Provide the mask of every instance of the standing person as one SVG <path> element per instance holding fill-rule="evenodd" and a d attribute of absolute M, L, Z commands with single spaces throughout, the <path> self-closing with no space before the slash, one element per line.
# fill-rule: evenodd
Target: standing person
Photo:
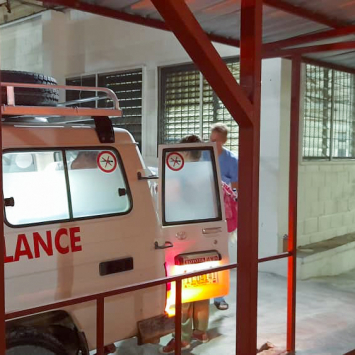
<path fill-rule="evenodd" d="M 204 343 L 208 342 L 209 340 L 207 333 L 209 318 L 209 307 L 210 299 L 184 303 L 182 305 L 182 316 L 181 339 L 181 350 L 189 349 L 191 346 L 191 340 L 194 339 Z M 185 162 L 194 162 L 200 160 L 202 151 L 198 150 L 194 151 L 183 152 Z M 163 354 L 170 354 L 175 352 L 175 338 L 173 337 L 167 345 L 159 349 L 159 352 Z M 197 135 L 188 135 L 181 140 L 180 143 L 202 143 L 202 140 Z"/>
<path fill-rule="evenodd" d="M 238 189 L 238 159 L 235 154 L 226 148 L 224 146 L 227 141 L 229 131 L 226 125 L 222 123 L 215 123 L 211 128 L 210 141 L 215 142 L 217 146 L 217 150 L 219 157 L 219 161 L 221 176 L 222 181 L 231 186 L 232 189 Z M 220 298 L 215 298 L 214 303 L 216 307 L 220 310 L 226 310 L 230 307 L 223 297 L 218 297 Z"/>

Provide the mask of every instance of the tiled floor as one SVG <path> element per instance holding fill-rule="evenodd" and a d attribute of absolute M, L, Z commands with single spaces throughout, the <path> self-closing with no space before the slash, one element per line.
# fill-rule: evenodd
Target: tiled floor
<path fill-rule="evenodd" d="M 338 277 L 326 278 L 298 282 L 297 301 L 297 355 L 315 354 L 320 355 L 341 355 L 355 348 L 355 272 L 351 272 Z M 258 346 L 268 340 L 276 345 L 278 349 L 285 349 L 286 345 L 286 278 L 266 273 L 259 273 Z M 182 354 L 221 355 L 235 355 L 235 325 L 236 299 L 234 291 L 227 298 L 231 308 L 226 311 L 218 311 L 211 303 L 209 333 L 211 340 L 208 344 L 193 343 L 192 348 Z M 143 346 L 137 346 L 135 338 L 118 343 L 117 355 L 149 355 L 158 354 L 159 346 L 150 344 Z M 233 270 L 231 290 L 235 290 L 236 277 Z M 160 340 L 163 345 L 170 340 L 170 335 Z"/>

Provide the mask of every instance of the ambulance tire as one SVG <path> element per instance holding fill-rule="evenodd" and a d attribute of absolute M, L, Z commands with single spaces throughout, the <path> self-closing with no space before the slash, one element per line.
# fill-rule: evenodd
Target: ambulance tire
<path fill-rule="evenodd" d="M 65 346 L 55 337 L 51 334 L 39 329 L 30 327 L 23 327 L 19 328 L 16 328 L 6 333 L 6 355 L 69 355 L 68 351 L 66 351 Z"/>
<path fill-rule="evenodd" d="M 59 89 L 21 88 L 15 88 L 15 105 L 20 106 L 56 106 L 59 100 Z M 1 70 L 1 81 L 4 82 L 23 83 L 30 84 L 57 85 L 57 81 L 53 78 L 40 74 L 28 72 L 20 71 Z M 7 104 L 7 94 L 6 90 L 3 86 L 1 89 L 1 98 L 2 104 Z"/>

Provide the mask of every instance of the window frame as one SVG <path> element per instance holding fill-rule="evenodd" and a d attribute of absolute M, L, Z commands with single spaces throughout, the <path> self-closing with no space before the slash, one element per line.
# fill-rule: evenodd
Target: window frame
<path fill-rule="evenodd" d="M 165 227 L 179 225 L 196 224 L 223 221 L 222 203 L 220 195 L 220 187 L 218 183 L 218 174 L 214 150 L 212 146 L 207 146 L 187 147 L 183 145 L 180 147 L 164 148 L 162 152 L 162 158 L 161 156 L 162 165 L 162 169 L 161 173 L 162 177 L 161 184 L 161 214 L 162 226 Z M 190 151 L 193 150 L 201 150 L 210 151 L 211 157 L 212 166 L 214 174 L 214 185 L 215 189 L 217 206 L 218 216 L 215 218 L 202 219 L 185 221 L 180 221 L 170 222 L 166 221 L 165 214 L 165 177 L 166 165 L 165 163 L 167 154 L 178 151 Z"/>
<path fill-rule="evenodd" d="M 120 216 L 129 214 L 133 209 L 133 200 L 131 190 L 128 181 L 125 168 L 119 151 L 114 146 L 65 146 L 66 147 L 27 148 L 11 148 L 3 150 L 3 155 L 8 153 L 39 152 L 54 151 L 52 153 L 60 151 L 62 155 L 66 188 L 69 217 L 68 219 L 52 220 L 43 222 L 25 223 L 27 224 L 14 225 L 8 221 L 6 214 L 6 207 L 3 208 L 4 218 L 4 223 L 9 227 L 15 229 L 37 226 L 47 225 L 80 221 Z M 127 211 L 123 212 L 98 215 L 93 215 L 85 217 L 73 217 L 72 204 L 72 200 L 70 191 L 69 172 L 65 152 L 71 150 L 106 150 L 111 151 L 116 155 L 118 162 L 118 168 L 120 168 L 126 187 L 127 195 L 130 207 Z M 3 191 L 3 200 L 5 197 Z"/>

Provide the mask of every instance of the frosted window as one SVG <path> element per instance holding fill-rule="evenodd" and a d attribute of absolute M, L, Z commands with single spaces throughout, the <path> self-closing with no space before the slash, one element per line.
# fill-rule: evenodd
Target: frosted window
<path fill-rule="evenodd" d="M 55 220 L 69 219 L 69 211 L 65 175 L 63 167 L 62 153 L 53 151 L 38 151 L 34 152 L 5 153 L 3 157 L 4 198 L 13 198 L 15 204 L 5 208 L 6 220 L 13 225 L 19 225 L 37 223 Z"/>
<path fill-rule="evenodd" d="M 213 220 L 221 219 L 221 213 L 217 187 L 217 180 L 214 167 L 214 163 L 212 159 L 212 150 L 204 150 L 191 149 L 175 152 L 165 152 L 164 180 L 163 193 L 164 219 L 165 224 Z"/>
<path fill-rule="evenodd" d="M 128 212 L 131 206 L 128 190 L 121 169 L 120 162 L 117 156 L 113 151 L 103 150 L 74 150 L 70 151 L 66 151 L 72 207 L 74 218 L 113 214 L 124 213 Z"/>

